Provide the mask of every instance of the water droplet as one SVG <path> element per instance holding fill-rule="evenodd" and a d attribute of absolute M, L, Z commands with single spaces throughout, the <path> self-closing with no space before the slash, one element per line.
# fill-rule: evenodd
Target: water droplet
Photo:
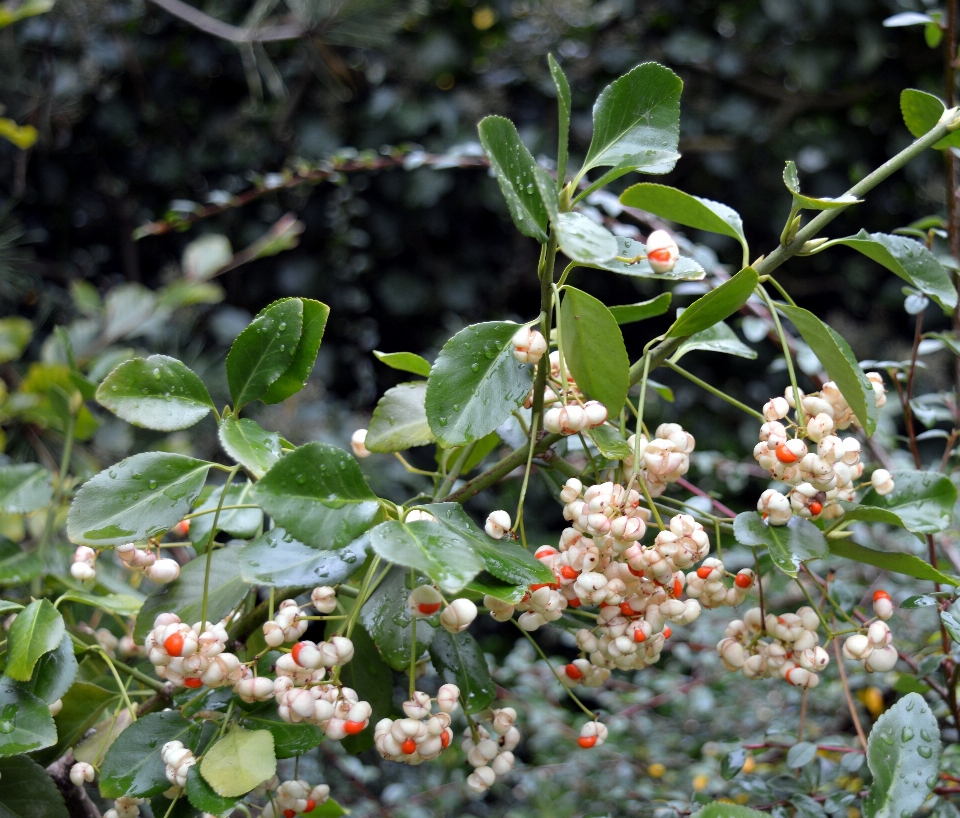
<path fill-rule="evenodd" d="M 475 362 L 471 364 L 471 370 L 476 373 L 479 369 L 479 363 Z"/>
<path fill-rule="evenodd" d="M 881 740 L 885 743 L 889 745 L 894 745 L 894 738 L 892 734 L 888 732 L 881 732 L 880 735 Z"/>
<path fill-rule="evenodd" d="M 932 754 L 932 748 L 926 745 L 922 745 L 917 748 L 918 754 L 922 757 L 926 759 L 931 758 Z"/>
<path fill-rule="evenodd" d="M 455 412 L 459 412 L 460 410 L 460 406 L 459 404 L 455 404 L 452 406 L 452 410 Z"/>
<path fill-rule="evenodd" d="M 155 368 L 154 367 L 153 372 L 154 377 L 159 379 L 161 377 L 161 373 L 159 368 Z"/>
<path fill-rule="evenodd" d="M 439 417 L 438 420 L 440 426 L 446 426 L 447 424 L 447 418 L 445 417 Z"/>
<path fill-rule="evenodd" d="M 148 483 L 149 488 L 152 490 L 156 489 L 159 483 L 155 480 L 150 480 Z"/>
<path fill-rule="evenodd" d="M 279 325 L 279 330 L 283 331 L 286 327 L 286 322 L 281 322 Z"/>
<path fill-rule="evenodd" d="M 920 729 L 920 734 L 921 738 L 925 741 L 933 741 L 933 735 L 928 731 L 924 729 Z"/>
<path fill-rule="evenodd" d="M 915 735 L 914 730 L 907 726 L 903 726 L 901 733 L 901 740 L 905 743 L 909 742 Z"/>
<path fill-rule="evenodd" d="M 914 699 L 910 699 L 906 701 L 905 709 L 908 711 L 912 711 L 912 710 L 916 703 Z"/>
<path fill-rule="evenodd" d="M 138 480 L 142 479 L 142 474 L 138 473 L 134 473 L 130 476 L 135 480 Z"/>

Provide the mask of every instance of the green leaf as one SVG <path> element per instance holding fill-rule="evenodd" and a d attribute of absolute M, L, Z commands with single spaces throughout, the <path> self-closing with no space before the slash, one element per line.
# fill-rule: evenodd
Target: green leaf
<path fill-rule="evenodd" d="M 248 731 L 238 726 L 232 726 L 223 738 L 207 750 L 200 765 L 200 770 L 204 778 L 218 795 L 229 797 L 243 795 L 276 773 L 276 759 L 272 734 L 265 730 Z"/>
<path fill-rule="evenodd" d="M 609 260 L 595 263 L 580 262 L 582 266 L 605 270 L 638 278 L 660 279 L 669 281 L 700 280 L 704 278 L 706 272 L 697 262 L 690 258 L 681 256 L 673 270 L 666 273 L 655 273 L 645 258 L 633 263 L 629 261 L 645 254 L 645 245 L 630 238 L 616 236 L 617 252 L 615 257 Z M 620 258 L 629 259 L 621 262 Z"/>
<path fill-rule="evenodd" d="M 876 427 L 878 411 L 872 386 L 860 367 L 848 344 L 842 337 L 813 314 L 801 308 L 779 303 L 777 307 L 794 325 L 826 370 L 830 378 L 834 381 L 868 436 L 872 434 Z"/>
<path fill-rule="evenodd" d="M 75 656 L 72 641 L 69 634 L 65 634 L 57 648 L 41 656 L 36 665 L 29 681 L 21 683 L 20 687 L 50 705 L 65 694 L 75 679 L 78 671 L 78 663 Z"/>
<path fill-rule="evenodd" d="M 373 592 L 360 611 L 359 620 L 373 640 L 385 662 L 395 670 L 405 670 L 409 665 L 411 650 L 411 614 L 408 603 L 410 591 L 406 586 L 405 577 L 409 572 L 396 565 Z M 427 648 L 437 632 L 437 627 L 426 618 L 416 618 L 416 642 L 420 653 Z"/>
<path fill-rule="evenodd" d="M 838 245 L 851 247 L 881 265 L 931 298 L 945 311 L 951 311 L 957 304 L 958 298 L 950 274 L 930 251 L 919 241 L 903 236 L 861 231 L 856 235 L 827 242 L 815 248 L 817 253 Z"/>
<path fill-rule="evenodd" d="M 91 727 L 97 723 L 106 707 L 118 703 L 119 697 L 116 692 L 83 680 L 76 680 L 62 698 L 62 709 L 55 719 L 57 744 L 53 751 L 57 757 L 81 741 Z"/>
<path fill-rule="evenodd" d="M 945 107 L 940 99 L 930 94 L 914 89 L 906 89 L 901 92 L 900 105 L 905 125 L 915 138 L 919 138 L 934 128 L 939 122 L 945 111 Z M 952 147 L 960 147 L 960 133 L 954 132 L 949 134 L 932 146 L 935 149 L 942 150 Z"/>
<path fill-rule="evenodd" d="M 309 546 L 296 540 L 281 527 L 270 530 L 241 548 L 239 558 L 241 572 L 245 582 L 273 587 L 290 587 L 310 584 L 321 585 L 336 585 L 345 581 L 363 564 L 368 546 L 367 537 L 361 537 L 343 548 L 335 550 L 325 550 Z"/>
<path fill-rule="evenodd" d="M 199 622 L 201 617 L 206 559 L 196 559 L 184 565 L 177 580 L 158 588 L 147 597 L 137 617 L 134 637 L 140 644 L 150 630 L 157 615 L 164 612 L 174 612 L 184 621 L 190 623 Z M 219 621 L 237 607 L 249 590 L 240 573 L 239 555 L 240 549 L 234 545 L 214 550 L 211 560 L 207 613 L 208 621 Z"/>
<path fill-rule="evenodd" d="M 44 568 L 43 563 L 37 550 L 23 551 L 20 546 L 0 536 L 0 587 L 20 585 L 40 575 Z"/>
<path fill-rule="evenodd" d="M 216 815 L 220 815 L 230 812 L 239 800 L 236 796 L 229 798 L 218 795 L 204 779 L 196 764 L 188 770 L 185 790 L 186 796 L 192 806 L 205 813 Z"/>
<path fill-rule="evenodd" d="M 602 226 L 580 212 L 564 212 L 557 215 L 553 221 L 560 249 L 573 261 L 589 265 L 600 265 L 614 260 L 618 251 L 618 244 L 615 236 Z"/>
<path fill-rule="evenodd" d="M 57 648 L 65 636 L 66 631 L 62 616 L 47 599 L 33 601 L 18 614 L 11 627 L 8 636 L 8 648 L 5 675 L 20 682 L 30 681 L 34 668 L 41 656 Z"/>
<path fill-rule="evenodd" d="M 53 780 L 39 764 L 25 756 L 0 759 L 0 817 L 5 818 L 69 818 L 70 814 L 67 810 L 62 796 Z"/>
<path fill-rule="evenodd" d="M 786 763 L 788 768 L 795 769 L 801 768 L 813 761 L 817 754 L 817 745 L 811 742 L 799 742 L 790 748 L 787 754 Z"/>
<path fill-rule="evenodd" d="M 201 730 L 200 725 L 184 718 L 176 711 L 169 710 L 149 714 L 138 719 L 125 729 L 117 738 L 107 752 L 100 770 L 99 782 L 101 795 L 105 798 L 116 798 L 125 795 L 143 798 L 159 794 L 170 788 L 170 784 L 165 775 L 166 766 L 161 757 L 162 746 L 167 742 L 177 740 L 193 752 L 197 752 Z"/>
<path fill-rule="evenodd" d="M 133 617 L 138 613 L 143 603 L 143 599 L 139 596 L 134 596 L 130 594 L 96 594 L 72 589 L 68 589 L 60 598 L 60 600 L 81 603 L 120 617 Z"/>
<path fill-rule="evenodd" d="M 605 424 L 589 430 L 584 434 L 595 443 L 603 457 L 609 460 L 621 460 L 633 454 L 633 449 L 627 443 L 619 431 L 609 424 Z"/>
<path fill-rule="evenodd" d="M 740 772 L 746 763 L 747 755 L 747 751 L 742 747 L 737 747 L 725 754 L 721 759 L 720 769 L 721 775 L 725 780 L 731 780 Z"/>
<path fill-rule="evenodd" d="M 913 555 L 898 552 L 878 551 L 865 547 L 849 540 L 827 540 L 831 554 L 915 578 L 960 587 L 960 579 L 943 573 L 935 569 L 924 560 Z"/>
<path fill-rule="evenodd" d="M 22 355 L 30 341 L 33 333 L 32 324 L 28 319 L 17 316 L 13 316 L 0 319 L 0 364 L 18 360 Z"/>
<path fill-rule="evenodd" d="M 298 299 L 286 299 L 272 304 L 259 313 L 249 326 L 240 333 L 231 347 L 226 359 L 227 380 L 236 411 L 249 402 L 265 395 L 271 385 L 279 379 L 292 364 L 297 351 L 303 325 L 303 303 Z"/>
<path fill-rule="evenodd" d="M 478 128 L 481 143 L 496 177 L 515 225 L 521 233 L 542 243 L 546 242 L 547 214 L 535 177 L 536 162 L 522 141 L 513 123 L 508 119 L 497 116 L 487 116 L 479 123 Z"/>
<path fill-rule="evenodd" d="M 344 451 L 328 444 L 313 442 L 300 447 L 285 456 L 270 469 L 254 489 L 254 498 L 274 520 L 296 538 L 304 543 L 326 549 L 335 549 L 349 544 L 372 525 L 379 515 L 379 501 L 367 485 L 356 461 Z"/>
<path fill-rule="evenodd" d="M 458 503 L 438 503 L 419 506 L 436 516 L 436 522 L 426 522 L 422 524 L 443 527 L 451 538 L 461 538 L 464 544 L 482 560 L 486 571 L 501 580 L 512 584 L 526 586 L 537 583 L 550 583 L 556 581 L 552 571 L 521 546 L 514 542 L 494 540 L 478 527 Z"/>
<path fill-rule="evenodd" d="M 582 391 L 606 406 L 609 417 L 615 417 L 623 407 L 629 387 L 629 361 L 621 332 L 614 316 L 599 300 L 580 290 L 569 286 L 564 288 L 564 295 L 561 307 L 561 345 L 566 365 Z"/>
<path fill-rule="evenodd" d="M 51 473 L 38 464 L 30 463 L 0 466 L 0 511 L 12 514 L 29 513 L 45 506 L 50 502 L 53 494 L 52 477 Z"/>
<path fill-rule="evenodd" d="M 425 407 L 430 426 L 442 446 L 447 448 L 472 442 L 491 433 L 523 403 L 533 385 L 532 367 L 516 361 L 511 340 L 519 326 L 509 322 L 489 322 L 470 326 L 457 333 L 444 345 L 433 366 L 427 384 Z"/>
<path fill-rule="evenodd" d="M 394 520 L 388 520 L 371 529 L 369 535 L 372 550 L 384 559 L 396 564 L 415 569 L 425 574 L 446 592 L 452 594 L 461 591 L 484 567 L 483 562 L 471 550 L 469 540 L 452 534 L 443 527 L 432 521 L 418 521 L 407 524 Z"/>
<path fill-rule="evenodd" d="M 340 818 L 350 813 L 343 807 L 334 799 L 329 798 L 323 803 L 318 805 L 310 812 L 302 814 L 304 818 Z"/>
<path fill-rule="evenodd" d="M 916 693 L 909 693 L 879 717 L 871 731 L 868 742 L 867 761 L 874 778 L 869 792 L 863 802 L 864 818 L 897 818 L 915 813 L 928 797 L 938 777 L 941 746 L 939 726 L 923 697 Z"/>
<path fill-rule="evenodd" d="M 516 605 L 529 592 L 528 585 L 517 585 L 505 582 L 483 570 L 478 576 L 467 585 L 467 590 L 479 595 L 489 595 L 508 603 Z"/>
<path fill-rule="evenodd" d="M 689 352 L 697 350 L 722 353 L 753 360 L 757 359 L 757 352 L 742 342 L 730 327 L 722 321 L 705 330 L 698 332 L 684 340 L 672 357 L 668 360 L 672 363 L 676 363 Z"/>
<path fill-rule="evenodd" d="M 894 474 L 894 491 L 884 496 L 880 495 L 872 488 L 861 498 L 861 505 L 853 510 L 854 514 L 865 507 L 874 507 L 895 514 L 902 526 L 913 533 L 922 534 L 937 533 L 950 527 L 953 508 L 957 500 L 957 489 L 948 478 L 937 472 L 909 470 L 897 470 Z M 855 515 L 854 519 L 863 519 Z"/>
<path fill-rule="evenodd" d="M 713 801 L 693 814 L 690 818 L 760 818 L 769 814 L 763 812 L 739 805 L 723 802 Z"/>
<path fill-rule="evenodd" d="M 302 306 L 302 328 L 297 345 L 290 364 L 259 398 L 268 405 L 279 403 L 300 391 L 305 385 L 314 367 L 330 310 L 328 306 L 318 301 L 304 298 L 297 298 Z"/>
<path fill-rule="evenodd" d="M 0 683 L 0 757 L 13 756 L 38 750 L 53 745 L 57 740 L 57 733 L 53 719 L 46 704 L 34 695 L 22 689 L 10 678 L 1 678 Z"/>
<path fill-rule="evenodd" d="M 393 708 L 393 674 L 390 668 L 381 657 L 373 640 L 363 627 L 358 625 L 351 634 L 355 652 L 353 659 L 341 668 L 340 681 L 357 692 L 360 700 L 369 702 L 373 709 L 370 719 L 370 726 L 360 734 L 343 739 L 341 743 L 348 752 L 357 754 L 366 750 L 373 746 L 373 728 L 383 718 L 390 716 Z M 332 622 L 328 624 L 332 630 L 336 623 Z"/>
<path fill-rule="evenodd" d="M 665 337 L 690 336 L 709 328 L 733 314 L 745 304 L 758 284 L 758 275 L 750 266 L 740 271 L 730 279 L 693 302 L 677 319 L 667 332 Z"/>
<path fill-rule="evenodd" d="M 273 737 L 276 758 L 289 758 L 301 755 L 318 746 L 324 737 L 323 731 L 314 725 L 306 723 L 291 724 L 282 720 L 279 715 L 276 702 L 270 700 L 241 715 L 240 722 L 243 726 L 255 730 L 267 730 Z"/>
<path fill-rule="evenodd" d="M 426 415 L 425 405 L 427 381 L 417 381 L 400 384 L 386 391 L 377 404 L 370 422 L 365 443 L 367 449 L 373 452 L 397 452 L 435 442 L 435 438 Z"/>
<path fill-rule="evenodd" d="M 379 361 L 396 370 L 407 372 L 425 377 L 429 376 L 431 367 L 428 361 L 415 353 L 406 352 L 384 353 L 374 349 L 373 354 Z"/>
<path fill-rule="evenodd" d="M 942 611 L 940 614 L 940 619 L 944 627 L 951 639 L 954 643 L 960 643 L 960 620 L 952 613 L 948 611 Z"/>
<path fill-rule="evenodd" d="M 924 39 L 929 48 L 934 49 L 938 48 L 943 39 L 943 30 L 937 22 L 930 22 L 924 28 Z"/>
<path fill-rule="evenodd" d="M 678 76 L 663 66 L 651 62 L 639 65 L 606 87 L 598 97 L 593 110 L 593 137 L 581 173 L 599 166 L 612 166 L 625 172 L 636 169 L 649 173 L 666 173 L 672 170 L 678 158 L 680 100 L 683 84 Z"/>
<path fill-rule="evenodd" d="M 231 415 L 223 419 L 218 430 L 219 439 L 224 450 L 235 462 L 239 463 L 259 480 L 280 459 L 281 447 L 278 433 L 265 431 L 256 421 Z"/>
<path fill-rule="evenodd" d="M 664 314 L 669 308 L 672 298 L 672 293 L 665 292 L 649 300 L 628 305 L 620 305 L 609 307 L 610 312 L 614 317 L 619 325 L 633 323 Z"/>
<path fill-rule="evenodd" d="M 829 553 L 828 544 L 821 531 L 810 521 L 794 515 L 786 526 L 770 526 L 754 511 L 739 513 L 734 520 L 734 536 L 737 542 L 754 547 L 766 547 L 774 563 L 783 573 L 795 578 L 800 564 L 806 560 L 823 558 Z"/>
<path fill-rule="evenodd" d="M 558 156 L 557 160 L 558 182 L 562 186 L 565 180 L 568 156 L 568 148 L 571 112 L 572 107 L 570 87 L 562 69 L 551 53 L 547 55 L 548 65 L 557 94 L 558 116 Z"/>
<path fill-rule="evenodd" d="M 486 708 L 496 697 L 496 685 L 490 676 L 485 657 L 477 641 L 466 630 L 453 634 L 441 629 L 436 635 L 429 648 L 431 661 L 444 682 L 456 684 L 460 688 L 462 702 L 466 713 L 476 713 Z"/>
<path fill-rule="evenodd" d="M 85 483 L 75 496 L 67 518 L 68 538 L 75 543 L 104 546 L 145 539 L 165 532 L 182 520 L 202 490 L 211 463 L 173 453 L 150 452 L 134 455 L 103 471 Z"/>
<path fill-rule="evenodd" d="M 218 529 L 234 537 L 248 539 L 259 534 L 263 523 L 263 512 L 258 508 L 221 509 L 217 524 Z M 190 519 L 189 539 L 199 551 L 205 550 L 213 524 L 216 509 L 223 493 L 223 486 L 216 486 L 203 501 L 194 508 L 193 512 L 207 511 L 212 512 Z M 223 505 L 248 505 L 253 503 L 252 494 L 254 483 L 247 481 L 232 483 L 227 489 Z"/>
<path fill-rule="evenodd" d="M 883 27 L 899 27 L 917 25 L 925 25 L 936 21 L 930 15 L 914 12 L 902 12 L 893 15 L 883 20 Z"/>
<path fill-rule="evenodd" d="M 740 243 L 746 253 L 748 248 L 740 215 L 731 208 L 721 203 L 688 194 L 672 187 L 653 183 L 639 183 L 628 188 L 619 196 L 622 204 L 640 209 L 685 226 L 734 238 Z"/>
<path fill-rule="evenodd" d="M 934 606 L 939 604 L 939 600 L 936 594 L 922 594 L 909 597 L 900 602 L 898 607 L 906 609 L 914 609 Z M 940 592 L 949 595 L 951 592 Z"/>
<path fill-rule="evenodd" d="M 162 431 L 171 431 L 189 428 L 206 416 L 215 406 L 204 384 L 194 372 L 177 359 L 163 355 L 153 355 L 145 359 L 137 358 L 123 362 L 112 371 L 97 389 L 96 398 L 99 403 L 122 419 L 136 426 Z"/>
<path fill-rule="evenodd" d="M 821 198 L 805 196 L 800 193 L 799 180 L 795 163 L 791 160 L 787 160 L 783 175 L 784 184 L 793 195 L 794 207 L 821 211 L 845 207 L 862 202 L 853 195 L 845 194 L 836 198 Z"/>

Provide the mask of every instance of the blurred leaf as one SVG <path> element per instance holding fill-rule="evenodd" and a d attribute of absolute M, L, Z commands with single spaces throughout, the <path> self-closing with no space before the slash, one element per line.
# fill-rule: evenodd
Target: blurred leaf
<path fill-rule="evenodd" d="M 758 277 L 753 268 L 747 267 L 719 286 L 702 296 L 685 309 L 666 333 L 666 337 L 690 336 L 707 329 L 731 315 L 742 307 L 752 294 L 758 283 Z"/>
<path fill-rule="evenodd" d="M 828 544 L 822 533 L 813 523 L 796 515 L 784 526 L 769 526 L 757 512 L 749 511 L 737 515 L 734 522 L 734 536 L 737 542 L 754 547 L 766 547 L 777 568 L 790 577 L 796 577 L 800 564 L 806 560 L 823 558 L 829 553 Z"/>
<path fill-rule="evenodd" d="M 757 359 L 757 352 L 742 342 L 730 327 L 722 321 L 693 335 L 684 340 L 673 356 L 669 359 L 671 363 L 676 363 L 689 352 L 697 350 L 722 353 L 753 360 Z"/>
<path fill-rule="evenodd" d="M 493 702 L 497 694 L 496 685 L 490 676 L 485 657 L 476 640 L 466 631 L 452 634 L 440 628 L 429 647 L 431 661 L 444 682 L 456 684 L 460 689 L 462 702 L 465 712 L 471 714 L 480 712 Z"/>
<path fill-rule="evenodd" d="M 229 797 L 242 796 L 276 773 L 276 759 L 272 734 L 265 730 L 249 731 L 235 725 L 229 728 L 225 736 L 207 749 L 200 764 L 200 770 L 204 778 L 219 795 Z"/>
<path fill-rule="evenodd" d="M 306 384 L 315 364 L 324 331 L 330 310 L 328 306 L 316 300 L 299 298 L 302 308 L 302 330 L 291 363 L 283 372 L 267 389 L 260 399 L 268 405 L 279 403 L 301 390 Z"/>
<path fill-rule="evenodd" d="M 585 215 L 577 212 L 558 213 L 554 220 L 554 224 L 560 248 L 571 260 L 582 264 L 597 265 L 612 261 L 617 254 L 618 247 L 616 239 L 608 230 Z"/>
<path fill-rule="evenodd" d="M 817 748 L 816 744 L 809 742 L 799 742 L 791 747 L 788 751 L 786 761 L 788 767 L 794 769 L 803 767 L 813 761 L 817 754 Z"/>
<path fill-rule="evenodd" d="M 950 527 L 954 505 L 957 501 L 957 489 L 948 478 L 937 472 L 902 469 L 894 472 L 894 490 L 886 495 L 880 495 L 871 487 L 863 497 L 859 506 L 851 510 L 854 515 L 853 519 L 862 519 L 857 515 L 873 507 L 896 515 L 902 526 L 913 533 L 922 534 L 936 533 Z"/>
<path fill-rule="evenodd" d="M 900 602 L 898 607 L 906 609 L 912 609 L 935 606 L 939 604 L 938 596 L 931 594 L 923 594 L 909 597 Z"/>
<path fill-rule="evenodd" d="M 906 89 L 901 92 L 900 101 L 901 110 L 906 127 L 915 138 L 919 138 L 935 127 L 946 110 L 942 100 L 928 93 L 914 89 Z M 960 147 L 960 132 L 952 132 L 933 145 L 934 149 L 943 150 L 952 147 Z"/>
<path fill-rule="evenodd" d="M 367 537 L 361 537 L 345 547 L 334 550 L 316 548 L 297 541 L 282 528 L 278 527 L 266 532 L 241 548 L 239 558 L 241 572 L 245 582 L 273 587 L 292 587 L 310 584 L 334 586 L 345 581 L 363 565 L 369 543 Z"/>
<path fill-rule="evenodd" d="M 65 805 L 63 797 L 52 779 L 45 769 L 36 762 L 25 756 L 17 756 L 0 759 L 0 814 L 6 818 L 71 818 Z"/>
<path fill-rule="evenodd" d="M 426 415 L 425 405 L 427 381 L 417 381 L 400 384 L 386 391 L 380 399 L 373 413 L 369 426 L 365 443 L 368 450 L 374 452 L 397 452 L 435 442 L 435 438 Z"/>
<path fill-rule="evenodd" d="M 720 769 L 722 777 L 726 780 L 731 780 L 740 772 L 746 763 L 747 755 L 747 751 L 742 747 L 737 747 L 725 754 L 721 759 Z"/>
<path fill-rule="evenodd" d="M 373 355 L 381 362 L 394 369 L 407 372 L 425 377 L 429 377 L 431 367 L 428 361 L 416 354 L 408 352 L 385 353 L 374 350 Z"/>
<path fill-rule="evenodd" d="M 904 553 L 873 550 L 846 539 L 842 540 L 828 540 L 829 551 L 834 555 L 919 579 L 955 586 L 960 585 L 960 579 L 943 573 L 935 569 L 924 560 L 916 556 Z"/>
<path fill-rule="evenodd" d="M 901 12 L 884 19 L 883 24 L 884 27 L 900 27 L 916 25 L 925 25 L 934 22 L 932 17 L 926 14 L 914 12 Z"/>
<path fill-rule="evenodd" d="M 558 121 L 558 152 L 557 166 L 559 187 L 564 184 L 567 168 L 569 135 L 572 105 L 570 88 L 569 83 L 562 69 L 551 53 L 547 55 L 548 65 L 557 95 Z"/>
<path fill-rule="evenodd" d="M 17 615 L 9 631 L 5 675 L 17 681 L 28 682 L 31 678 L 34 668 L 41 656 L 58 648 L 65 635 L 65 626 L 62 616 L 48 599 L 33 601 Z"/>
<path fill-rule="evenodd" d="M 26 0 L 22 2 L 15 2 L 15 0 L 9 0 L 0 7 L 0 28 L 3 28 L 28 17 L 44 14 L 51 10 L 55 4 L 55 0 Z"/>
<path fill-rule="evenodd" d="M 14 514 L 29 513 L 45 506 L 49 503 L 53 495 L 52 474 L 40 465 L 32 463 L 0 466 L 0 510 Z"/>
<path fill-rule="evenodd" d="M 236 462 L 244 466 L 255 478 L 260 479 L 280 459 L 281 445 L 277 433 L 266 431 L 254 420 L 231 415 L 223 419 L 218 430 L 218 437 L 226 453 Z"/>
<path fill-rule="evenodd" d="M 112 288 L 106 296 L 104 305 L 105 315 L 102 337 L 105 343 L 110 343 L 121 338 L 136 337 L 141 334 L 154 314 L 157 298 L 155 293 L 142 285 L 134 283 L 125 283 Z"/>
<path fill-rule="evenodd" d="M 186 279 L 190 281 L 205 281 L 215 276 L 220 270 L 228 265 L 233 257 L 232 245 L 227 237 L 220 234 L 210 233 L 201 236 L 191 242 L 185 247 L 181 259 L 181 268 Z"/>
<path fill-rule="evenodd" d="M 703 807 L 692 815 L 691 818 L 759 818 L 768 814 L 750 808 L 726 802 L 715 801 Z"/>
<path fill-rule="evenodd" d="M 0 364 L 18 360 L 21 356 L 32 338 L 33 330 L 31 322 L 23 317 L 13 316 L 0 319 Z"/>
<path fill-rule="evenodd" d="M 217 529 L 239 539 L 249 539 L 259 534 L 263 524 L 263 513 L 260 508 L 222 508 L 217 521 Z M 223 494 L 223 486 L 215 486 L 203 501 L 194 507 L 191 514 L 203 511 L 212 512 L 191 518 L 188 537 L 199 553 L 205 550 L 213 524 L 216 509 Z M 226 506 L 253 505 L 252 491 L 254 483 L 246 481 L 232 483 L 227 489 L 222 505 Z"/>
<path fill-rule="evenodd" d="M 20 126 L 12 119 L 0 117 L 0 137 L 10 142 L 22 150 L 27 150 L 34 145 L 38 137 L 37 129 L 31 124 Z M 0 28 L 11 23 L 10 14 L 6 9 L 0 9 Z"/>
<path fill-rule="evenodd" d="M 628 305 L 620 305 L 609 307 L 609 311 L 620 325 L 633 323 L 664 314 L 669 308 L 672 298 L 672 293 L 666 292 L 646 301 Z"/>

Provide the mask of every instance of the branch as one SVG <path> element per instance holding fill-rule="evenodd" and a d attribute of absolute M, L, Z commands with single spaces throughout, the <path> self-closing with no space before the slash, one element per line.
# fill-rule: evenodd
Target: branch
<path fill-rule="evenodd" d="M 219 20 L 180 0 L 151 0 L 159 7 L 190 24 L 201 31 L 237 44 L 257 42 L 270 42 L 300 39 L 308 33 L 307 29 L 299 23 L 290 23 L 260 28 L 261 27 L 242 28 Z"/>
<path fill-rule="evenodd" d="M 69 777 L 70 768 L 76 763 L 72 749 L 45 770 L 56 785 L 64 800 L 70 818 L 101 818 L 101 814 L 96 806 L 87 795 L 85 788 L 74 786 Z"/>

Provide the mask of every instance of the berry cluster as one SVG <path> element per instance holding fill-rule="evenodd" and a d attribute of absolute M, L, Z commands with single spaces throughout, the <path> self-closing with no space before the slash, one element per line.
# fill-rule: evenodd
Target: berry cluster
<path fill-rule="evenodd" d="M 460 690 L 455 684 L 445 684 L 440 687 L 435 701 L 440 712 L 432 713 L 430 695 L 416 690 L 410 699 L 404 702 L 402 706 L 406 717 L 394 720 L 389 718 L 381 719 L 374 728 L 375 746 L 384 759 L 412 765 L 416 765 L 435 758 L 450 745 L 454 735 L 450 728 L 451 714 L 457 709 Z"/>
<path fill-rule="evenodd" d="M 886 621 L 892 617 L 894 606 L 888 593 L 881 589 L 873 593 L 873 607 L 878 620 L 873 622 L 866 628 L 866 632 L 854 634 L 847 638 L 843 646 L 842 652 L 845 658 L 861 662 L 866 672 L 885 672 L 893 669 L 898 659 L 898 652 L 892 642 L 892 633 Z"/>
<path fill-rule="evenodd" d="M 116 547 L 116 552 L 125 567 L 134 572 L 142 572 L 148 579 L 157 584 L 164 584 L 169 583 L 178 578 L 180 571 L 180 567 L 178 561 L 168 558 L 159 558 L 157 553 L 148 549 L 138 549 L 134 543 L 126 543 Z"/>
<path fill-rule="evenodd" d="M 308 782 L 301 780 L 288 780 L 280 783 L 278 778 L 275 776 L 255 789 L 256 793 L 269 799 L 260 813 L 261 818 L 294 818 L 296 814 L 310 813 L 329 799 L 330 787 L 324 784 L 311 787 Z"/>
<path fill-rule="evenodd" d="M 161 613 L 156 617 L 153 630 L 146 636 L 145 645 L 148 659 L 153 664 L 157 675 L 175 685 L 196 688 L 206 685 L 216 687 L 239 682 L 247 672 L 236 655 L 225 651 L 228 634 L 221 623 L 196 623 L 192 626 L 182 623 L 179 617 L 172 613 Z"/>
<path fill-rule="evenodd" d="M 90 547 L 82 545 L 78 546 L 73 556 L 70 571 L 73 578 L 81 582 L 94 579 L 96 576 L 95 563 L 98 553 Z"/>
<path fill-rule="evenodd" d="M 819 644 L 818 628 L 821 622 L 817 611 L 807 605 L 793 613 L 764 615 L 760 608 L 749 608 L 743 618 L 730 622 L 726 628 L 724 638 L 717 644 L 717 650 L 724 665 L 731 671 L 740 670 L 746 678 L 780 678 L 797 687 L 813 688 L 819 684 L 819 673 L 829 665 L 829 655 Z"/>
<path fill-rule="evenodd" d="M 517 714 L 513 708 L 505 707 L 489 711 L 488 727 L 481 724 L 465 730 L 461 747 L 474 771 L 467 778 L 467 784 L 473 792 L 482 793 L 491 787 L 498 777 L 508 774 L 513 768 L 515 761 L 513 751 L 519 743 L 521 736 L 519 730 L 515 725 Z"/>
<path fill-rule="evenodd" d="M 114 803 L 114 807 L 108 810 L 103 814 L 103 818 L 137 818 L 140 814 L 139 805 L 144 803 L 145 799 L 125 796 L 116 799 Z"/>
<path fill-rule="evenodd" d="M 623 460 L 625 471 L 625 480 L 633 477 L 635 468 L 638 479 L 643 481 L 651 497 L 660 497 L 665 491 L 668 484 L 675 482 L 689 471 L 690 455 L 695 447 L 695 439 L 677 423 L 665 423 L 657 427 L 653 440 L 648 440 L 645 435 L 641 435 L 638 443 L 635 435 L 631 435 L 627 442 L 633 453 Z"/>
<path fill-rule="evenodd" d="M 165 776 L 172 786 L 165 794 L 171 800 L 176 797 L 185 786 L 189 769 L 196 764 L 197 760 L 192 751 L 184 746 L 181 741 L 176 740 L 165 743 L 161 750 L 161 758 L 165 765 Z"/>

